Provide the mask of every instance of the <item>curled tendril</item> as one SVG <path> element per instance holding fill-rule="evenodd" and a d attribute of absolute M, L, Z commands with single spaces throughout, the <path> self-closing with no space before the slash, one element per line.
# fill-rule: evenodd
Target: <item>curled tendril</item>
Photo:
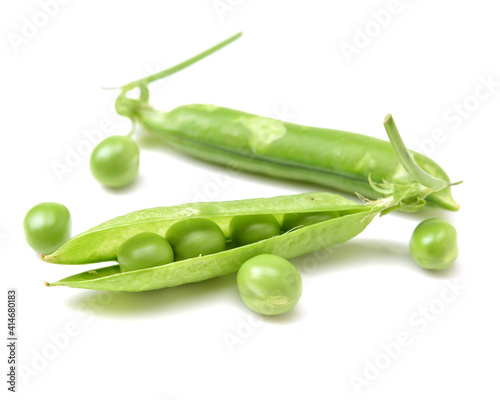
<path fill-rule="evenodd" d="M 143 107 L 149 102 L 149 94 L 148 85 L 153 82 L 171 75 L 184 69 L 226 46 L 243 35 L 240 32 L 210 48 L 174 66 L 159 72 L 121 86 L 121 92 L 115 102 L 115 108 L 118 114 L 129 118 L 133 121 L 136 117 L 136 111 L 139 107 Z M 138 98 L 132 98 L 128 97 L 129 93 L 134 89 L 139 89 L 140 93 Z M 115 88 L 107 88 L 110 89 L 117 89 Z"/>

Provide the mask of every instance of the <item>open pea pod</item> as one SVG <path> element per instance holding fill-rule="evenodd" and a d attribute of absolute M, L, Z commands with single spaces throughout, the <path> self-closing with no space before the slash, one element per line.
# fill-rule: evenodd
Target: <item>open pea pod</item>
<path fill-rule="evenodd" d="M 128 272 L 121 272 L 118 265 L 90 270 L 46 285 L 117 291 L 145 291 L 205 280 L 236 271 L 247 259 L 260 254 L 273 254 L 286 258 L 292 258 L 346 242 L 364 230 L 382 208 L 382 204 L 369 204 L 361 205 L 333 193 L 309 193 L 303 194 L 270 198 L 220 202 L 194 203 L 171 207 L 160 207 L 138 211 L 110 220 L 75 237 L 54 253 L 43 258 L 46 262 L 69 264 L 77 264 L 116 260 L 117 249 L 119 245 L 132 236 L 141 232 L 151 232 L 162 234 L 174 223 L 187 218 L 205 218 L 216 222 L 228 238 L 230 221 L 234 216 L 273 214 L 280 224 L 285 214 L 295 213 L 338 212 L 338 217 L 329 220 L 286 232 L 274 237 L 251 244 L 231 249 L 218 253 L 189 259 L 155 267 Z"/>

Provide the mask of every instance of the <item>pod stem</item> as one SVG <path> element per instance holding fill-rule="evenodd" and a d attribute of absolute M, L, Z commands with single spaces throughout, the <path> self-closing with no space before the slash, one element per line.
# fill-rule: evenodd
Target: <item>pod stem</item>
<path fill-rule="evenodd" d="M 212 47 L 202 52 L 197 55 L 186 60 L 174 66 L 159 72 L 138 80 L 129 83 L 121 87 L 125 91 L 142 84 L 147 85 L 153 82 L 171 75 L 186 68 L 191 65 L 210 55 L 223 48 L 237 39 L 242 36 L 242 31 L 236 34 Z"/>
<path fill-rule="evenodd" d="M 409 174 L 422 185 L 434 191 L 439 191 L 450 185 L 450 183 L 431 175 L 422 169 L 415 161 L 413 157 L 405 145 L 398 130 L 391 114 L 388 114 L 384 120 L 384 125 L 394 150 L 400 163 Z"/>

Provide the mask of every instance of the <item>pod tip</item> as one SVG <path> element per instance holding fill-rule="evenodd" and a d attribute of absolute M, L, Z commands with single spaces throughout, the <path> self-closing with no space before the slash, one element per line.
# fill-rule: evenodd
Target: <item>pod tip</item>
<path fill-rule="evenodd" d="M 54 257 L 53 258 L 51 254 L 44 254 L 46 255 L 40 254 L 40 257 L 42 261 L 50 263 L 53 263 Z"/>

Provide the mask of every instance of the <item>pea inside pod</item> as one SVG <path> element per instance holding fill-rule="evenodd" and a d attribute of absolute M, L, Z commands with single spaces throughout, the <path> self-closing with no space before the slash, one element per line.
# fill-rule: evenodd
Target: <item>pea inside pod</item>
<path fill-rule="evenodd" d="M 168 264 L 174 261 L 174 254 L 171 246 L 167 240 L 161 236 L 154 233 L 146 232 L 142 232 L 132 237 L 121 244 L 117 251 L 117 259 L 122 272 L 126 272 Z"/>
<path fill-rule="evenodd" d="M 283 221 L 282 230 L 285 231 L 305 226 L 308 226 L 317 223 L 329 220 L 329 219 L 336 218 L 340 216 L 340 212 L 328 212 L 324 213 L 293 213 L 285 214 Z"/>
<path fill-rule="evenodd" d="M 253 243 L 279 235 L 280 231 L 280 227 L 276 219 L 273 215 L 246 215 L 242 216 L 237 216 L 233 218 L 230 224 L 230 234 L 232 242 L 236 246 L 241 246 Z"/>
<path fill-rule="evenodd" d="M 175 254 L 175 260 L 178 261 L 191 258 L 220 252 L 225 250 L 226 244 L 226 240 L 224 234 L 219 226 L 214 222 L 207 219 L 197 218 L 192 218 L 177 222 L 168 229 L 165 237 L 172 246 Z"/>

